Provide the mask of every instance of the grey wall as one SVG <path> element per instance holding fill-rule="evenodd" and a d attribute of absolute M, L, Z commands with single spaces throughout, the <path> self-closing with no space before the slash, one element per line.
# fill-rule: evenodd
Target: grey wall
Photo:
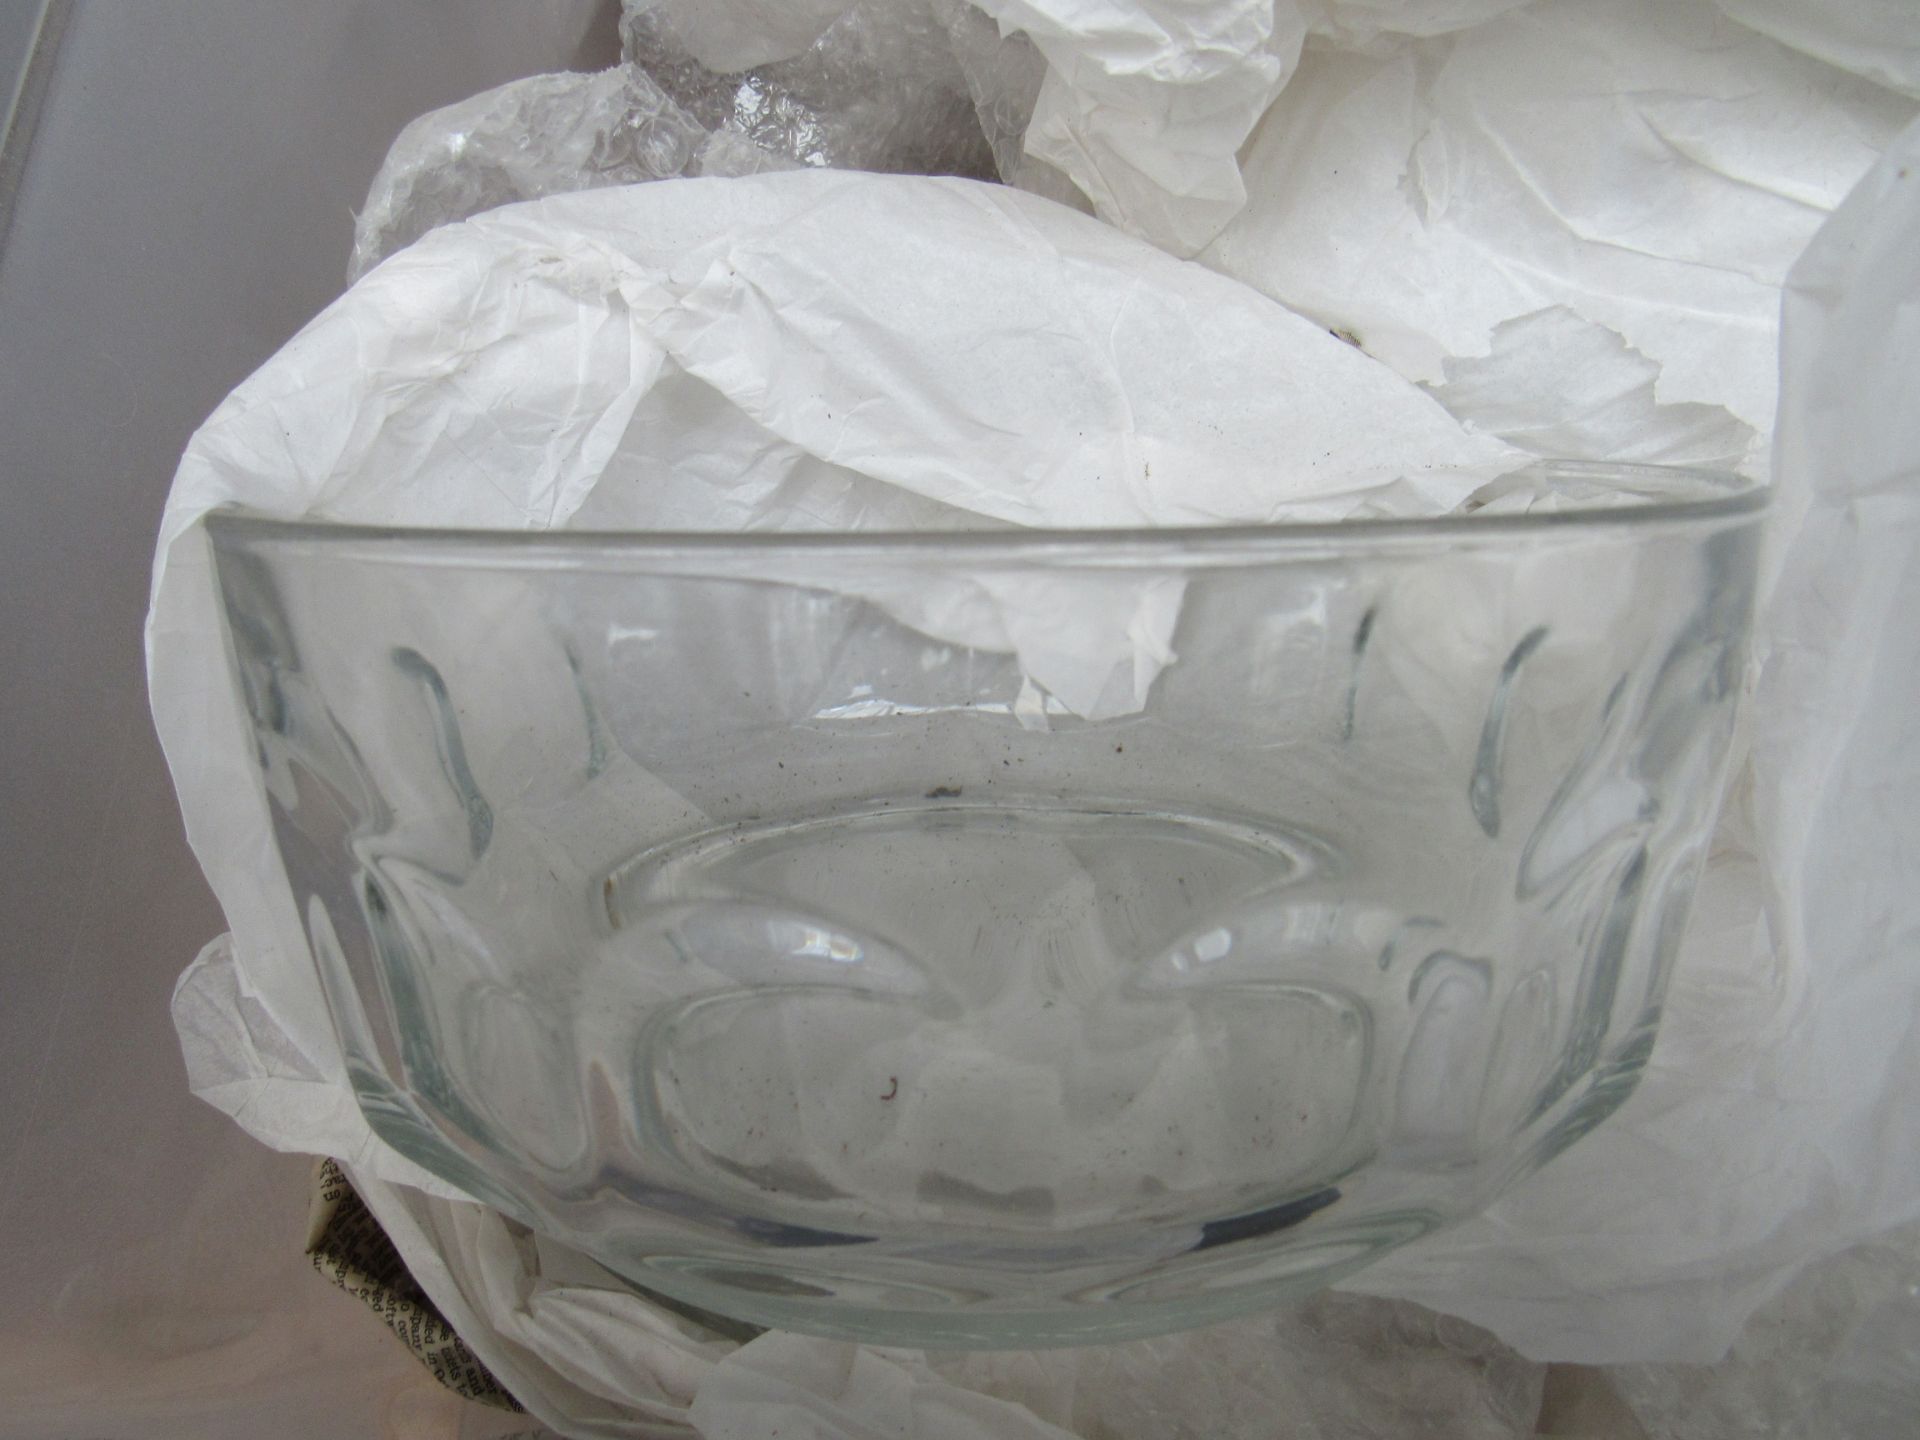
<path fill-rule="evenodd" d="M 175 460 L 198 420 L 341 287 L 355 206 L 395 131 L 414 114 L 522 74 L 612 61 L 613 7 L 591 0 L 82 0 L 70 7 L 0 258 L 0 1103 L 0 1436 L 338 1436 L 480 1434 L 358 1307 L 313 1275 L 302 1259 L 307 1161 L 268 1153 L 188 1095 L 166 1008 L 174 977 L 223 924 L 187 848 L 145 704 L 140 638 L 153 540 Z"/>

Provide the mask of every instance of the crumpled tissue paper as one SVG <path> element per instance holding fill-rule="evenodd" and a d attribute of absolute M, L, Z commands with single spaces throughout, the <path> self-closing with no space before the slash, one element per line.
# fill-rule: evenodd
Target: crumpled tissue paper
<path fill-rule="evenodd" d="M 1241 156 L 1251 197 L 1202 258 L 1355 340 L 1408 378 L 1451 389 L 1462 383 L 1462 358 L 1490 356 L 1517 386 L 1508 403 L 1533 415 L 1551 415 L 1567 376 L 1598 369 L 1566 363 L 1588 328 L 1658 368 L 1651 397 L 1663 405 L 1717 406 L 1762 438 L 1774 419 L 1779 286 L 1823 219 L 1916 111 L 1913 101 L 1795 53 L 1728 20 L 1704 0 L 1544 0 L 1454 37 L 1398 44 L 1370 54 L 1312 50 Z M 1557 323 L 1513 324 L 1547 311 Z"/>
<path fill-rule="evenodd" d="M 1109 223 L 1241 279 L 1349 338 L 1432 391 L 1462 421 L 1538 454 L 1764 469 L 1774 404 L 1779 286 L 1816 227 L 1917 108 L 1920 16 L 1877 7 L 1808 7 L 1803 0 L 1499 0 L 1237 0 L 1116 6 L 1093 0 L 827 0 L 793 8 L 686 0 L 625 0 L 629 99 L 606 77 L 543 77 L 420 119 L 396 147 L 362 217 L 355 273 L 429 225 L 565 186 L 474 184 L 521 171 L 557 147 L 550 169 L 581 187 L 647 177 L 600 158 L 636 129 L 655 173 L 741 173 L 786 163 L 987 175 L 981 143 L 1008 184 L 1093 207 Z M 423 165 L 438 161 L 466 182 L 410 189 Z M 591 164 L 573 155 L 594 136 Z"/>
<path fill-rule="evenodd" d="M 1028 38 L 1047 61 L 1023 144 L 1040 173 L 1067 177 L 1111 224 L 1231 274 L 1344 334 L 1434 392 L 1463 419 L 1540 453 L 1763 469 L 1774 404 L 1779 286 L 1820 222 L 1912 115 L 1920 88 L 1920 17 L 1900 6 L 1814 6 L 1795 0 L 1457 0 L 1441 5 L 1388 0 L 1212 0 L 1202 5 L 1110 5 L 1101 0 L 975 0 L 1012 38 Z"/>
<path fill-rule="evenodd" d="M 1104 9 L 1085 0 L 838 0 L 767 23 L 753 5 L 626 0 L 627 64 L 602 76 L 535 76 L 420 118 L 397 141 L 357 223 L 354 277 L 428 228 L 516 199 L 675 174 L 739 174 L 796 164 L 999 176 L 1034 193 L 1092 205 L 1108 221 L 1255 286 L 1422 383 L 1463 422 L 1538 455 L 1764 469 L 1774 403 L 1780 283 L 1814 229 L 1916 109 L 1912 99 L 1804 54 L 1866 44 L 1767 14 L 1800 51 L 1743 24 L 1760 0 L 1466 0 L 1442 7 L 1348 0 L 1312 7 L 1237 4 Z M 1873 33 L 1898 53 L 1892 20 Z"/>
<path fill-rule="evenodd" d="M 1787 288 L 1774 524 L 1780 573 L 1758 623 L 1758 664 L 1748 722 L 1750 748 L 1698 893 L 1653 1055 L 1636 1095 L 1607 1124 L 1475 1220 L 1384 1260 L 1347 1285 L 1415 1299 L 1480 1322 L 1533 1356 L 1605 1362 L 1659 1358 L 1710 1363 L 1733 1342 L 1745 1317 L 1808 1261 L 1920 1216 L 1920 1130 L 1910 1118 L 1920 1094 L 1920 910 L 1911 879 L 1920 857 L 1920 761 L 1910 717 L 1920 681 L 1920 495 L 1920 411 L 1911 398 L 1920 366 L 1920 122 L 1914 124 L 1846 200 L 1793 270 Z"/>
<path fill-rule="evenodd" d="M 1920 98 L 1920 29 L 1912 6 L 1904 0 L 1714 0 L 1722 11 L 1745 25 L 1789 47 L 1913 97 Z"/>

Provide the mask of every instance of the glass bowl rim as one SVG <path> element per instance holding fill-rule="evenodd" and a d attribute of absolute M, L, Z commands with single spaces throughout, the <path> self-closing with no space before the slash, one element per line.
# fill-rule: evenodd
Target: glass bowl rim
<path fill-rule="evenodd" d="M 1771 500 L 1771 484 L 1736 472 L 1635 462 L 1542 461 L 1507 474 L 1620 482 L 1624 495 L 1615 503 L 1526 512 L 1457 511 L 1430 517 L 1391 516 L 1182 526 L 1051 528 L 1006 525 L 976 529 L 836 531 L 739 531 L 444 527 L 281 517 L 231 504 L 207 512 L 203 522 L 217 543 L 339 547 L 396 560 L 408 551 L 487 553 L 525 563 L 548 553 L 557 558 L 609 553 L 624 555 L 731 551 L 764 555 L 819 552 L 900 553 L 928 558 L 1036 555 L 1061 552 L 1099 554 L 1284 550 L 1345 553 L 1422 541 L 1570 538 L 1575 533 L 1695 527 L 1762 514 Z M 1657 484 L 1669 493 L 1646 493 Z"/>

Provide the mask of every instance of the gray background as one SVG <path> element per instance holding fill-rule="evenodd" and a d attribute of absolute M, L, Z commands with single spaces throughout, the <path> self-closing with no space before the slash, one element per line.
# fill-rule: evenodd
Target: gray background
<path fill-rule="evenodd" d="M 41 9 L 63 27 L 36 120 L 29 105 L 0 165 L 0 214 L 14 201 L 0 250 L 0 1056 L 0 1435 L 11 1437 L 251 1437 L 474 1436 L 501 1433 L 501 1423 L 443 1396 L 368 1314 L 312 1273 L 303 1258 L 308 1161 L 269 1153 L 188 1094 L 166 1007 L 176 974 L 224 926 L 187 847 L 145 703 L 141 637 L 154 535 L 177 455 L 205 413 L 342 287 L 355 207 L 396 130 L 415 114 L 524 73 L 610 64 L 616 44 L 611 0 L 56 0 L 0 0 L 0 119 Z"/>

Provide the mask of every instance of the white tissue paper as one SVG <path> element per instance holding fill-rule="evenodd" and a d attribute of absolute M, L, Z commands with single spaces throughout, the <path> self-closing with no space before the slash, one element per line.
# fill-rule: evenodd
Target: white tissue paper
<path fill-rule="evenodd" d="M 1819 224 L 1913 114 L 1920 89 L 1920 13 L 1909 5 L 1757 0 L 1258 0 L 1118 4 L 1092 0 L 943 0 L 956 56 L 978 101 L 1005 180 L 1056 197 L 1075 186 L 1110 224 L 1237 277 L 1346 336 L 1433 392 L 1468 424 L 1540 454 L 1764 469 L 1775 398 L 1779 285 Z M 727 4 L 626 0 L 630 9 L 714 26 Z M 720 69 L 741 70 L 765 49 L 738 37 L 702 52 Z M 834 23 L 874 28 L 882 17 L 842 1 Z M 1024 108 L 1024 158 L 1009 157 L 1003 137 Z M 981 48 L 983 13 L 1005 33 L 1005 49 Z M 919 14 L 926 0 L 899 0 L 898 12 Z"/>
<path fill-rule="evenodd" d="M 1570 375 L 1577 395 L 1597 375 L 1625 390 L 1649 364 L 1656 375 L 1650 397 L 1660 406 L 1715 406 L 1763 438 L 1774 419 L 1780 284 L 1818 226 L 1917 109 L 1912 101 L 1792 51 L 1729 20 L 1705 0 L 1545 0 L 1454 37 L 1399 44 L 1366 54 L 1311 50 L 1241 156 L 1251 199 L 1201 258 L 1335 329 L 1411 379 L 1452 390 L 1475 357 L 1488 357 L 1518 384 L 1508 403 L 1533 425 L 1555 414 Z M 1674 420 L 1642 403 L 1595 438 L 1633 437 L 1645 459 L 1663 458 L 1648 438 Z M 1583 353 L 1599 343 L 1617 348 L 1617 362 Z M 1500 417 L 1485 428 L 1519 438 Z"/>
<path fill-rule="evenodd" d="M 1166 0 L 972 0 L 1005 30 L 1025 33 L 1049 63 L 1025 139 L 1028 153 L 1065 173 L 1092 201 L 1098 216 L 1179 256 L 1193 255 L 1208 243 L 1248 200 L 1235 155 L 1294 71 L 1310 35 L 1342 46 L 1365 46 L 1391 35 L 1437 35 L 1464 28 L 1524 3 L 1520 0 Z"/>
<path fill-rule="evenodd" d="M 1745 1317 L 1807 1262 L 1920 1215 L 1920 940 L 1920 756 L 1911 719 L 1920 677 L 1920 405 L 1920 122 L 1906 131 L 1819 234 L 1788 280 L 1783 348 L 1783 400 L 1776 445 L 1778 578 L 1758 626 L 1759 663 L 1748 718 L 1750 751 L 1704 876 L 1651 1061 L 1635 1097 L 1609 1122 L 1475 1221 L 1385 1259 L 1347 1284 L 1421 1301 L 1485 1324 L 1527 1354 L 1600 1363 L 1646 1359 L 1712 1362 L 1733 1342 Z"/>
<path fill-rule="evenodd" d="M 1049 64 L 1026 135 L 1026 151 L 1062 171 L 1092 201 L 1096 215 L 1179 256 L 1196 253 L 1247 200 L 1234 153 L 1284 84 L 1298 56 L 1305 30 L 1293 5 L 1269 0 L 1216 0 L 1195 4 L 1114 0 L 975 0 L 1003 29 L 1024 32 Z"/>
<path fill-rule="evenodd" d="M 1714 0 L 1720 9 L 1743 24 L 1788 46 L 1913 97 L 1920 98 L 1920 29 L 1911 0 Z"/>
<path fill-rule="evenodd" d="M 1810 4 L 1805 0 L 1209 0 L 1201 4 L 1099 0 L 971 0 L 1010 36 L 1029 41 L 1047 62 L 1024 139 L 1043 176 L 1065 175 L 1112 225 L 1233 275 L 1349 337 L 1408 377 L 1463 397 L 1458 414 L 1493 433 L 1558 454 L 1763 467 L 1775 396 L 1779 285 L 1819 224 L 1913 114 L 1920 89 L 1920 17 L 1905 3 Z M 736 7 L 671 0 L 627 0 L 695 28 Z M 1485 357 L 1511 388 L 1501 406 L 1479 411 L 1471 363 Z M 720 69 L 742 69 L 763 51 L 741 35 L 702 52 Z M 1595 391 L 1606 391 L 1604 413 L 1571 433 L 1553 428 Z M 962 63 L 973 82 L 995 62 Z M 782 52 L 804 48 L 801 25 Z M 859 18 L 842 0 L 836 18 Z"/>

